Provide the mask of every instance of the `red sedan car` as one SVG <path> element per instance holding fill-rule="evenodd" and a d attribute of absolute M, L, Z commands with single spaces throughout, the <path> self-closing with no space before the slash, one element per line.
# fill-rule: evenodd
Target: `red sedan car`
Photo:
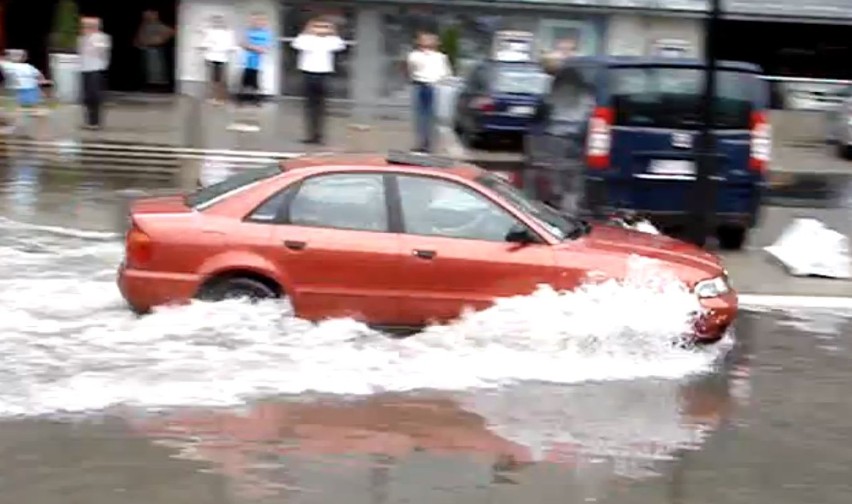
<path fill-rule="evenodd" d="M 387 156 L 321 156 L 292 159 L 266 168 L 246 171 L 188 195 L 142 199 L 131 206 L 125 258 L 117 279 L 122 294 L 134 311 L 145 313 L 155 306 L 198 298 L 216 300 L 232 297 L 270 298 L 287 296 L 298 316 L 310 320 L 349 316 L 385 328 L 413 328 L 457 318 L 465 307 L 484 309 L 497 298 L 531 293 L 542 283 L 563 291 L 579 286 L 592 270 L 614 279 L 626 276 L 629 256 L 636 254 L 663 260 L 695 293 L 706 310 L 695 331 L 701 341 L 717 341 L 737 315 L 737 298 L 717 257 L 694 246 L 665 237 L 646 234 L 604 224 L 594 225 L 562 214 L 528 198 L 502 178 L 476 167 L 425 155 L 393 154 Z"/>

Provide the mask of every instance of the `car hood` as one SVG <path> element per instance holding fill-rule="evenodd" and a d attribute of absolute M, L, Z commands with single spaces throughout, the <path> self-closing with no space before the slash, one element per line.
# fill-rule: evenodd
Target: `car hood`
<path fill-rule="evenodd" d="M 634 254 L 662 261 L 674 267 L 674 269 L 684 281 L 692 282 L 721 275 L 723 271 L 723 267 L 718 257 L 696 246 L 666 236 L 647 233 L 605 224 L 593 225 L 589 234 L 580 239 L 584 247 L 591 253 L 599 252 L 601 256 L 614 254 L 628 256 Z"/>

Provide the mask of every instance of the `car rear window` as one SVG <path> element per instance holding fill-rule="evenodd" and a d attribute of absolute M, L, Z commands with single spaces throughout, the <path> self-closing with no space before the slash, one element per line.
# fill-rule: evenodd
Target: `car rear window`
<path fill-rule="evenodd" d="M 611 69 L 610 78 L 616 125 L 670 128 L 683 128 L 698 127 L 701 123 L 701 103 L 704 85 L 704 69 L 643 66 Z M 717 129 L 749 129 L 754 102 L 763 84 L 755 74 L 741 71 L 725 70 L 717 72 L 717 94 L 714 106 Z"/>
<path fill-rule="evenodd" d="M 251 169 L 240 171 L 219 182 L 200 189 L 187 195 L 185 199 L 185 204 L 192 208 L 204 205 L 221 196 L 251 184 L 275 176 L 283 172 L 277 163 L 266 167 Z"/>
<path fill-rule="evenodd" d="M 498 93 L 543 94 L 549 91 L 550 84 L 550 76 L 537 67 L 531 66 L 517 66 L 505 65 L 495 67 L 492 76 L 492 90 Z"/>

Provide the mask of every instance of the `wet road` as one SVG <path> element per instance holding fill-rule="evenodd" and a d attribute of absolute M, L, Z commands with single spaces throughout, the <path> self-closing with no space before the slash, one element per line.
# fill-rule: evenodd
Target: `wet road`
<path fill-rule="evenodd" d="M 356 503 L 446 502 L 768 503 L 849 503 L 852 496 L 848 475 L 852 406 L 845 392 L 850 379 L 850 319 L 832 313 L 751 313 L 741 316 L 734 340 L 700 352 L 672 349 L 667 342 L 683 325 L 678 311 L 689 309 L 686 299 L 674 292 L 654 301 L 629 288 L 557 297 L 543 293 L 404 341 L 389 341 L 353 322 L 342 320 L 315 326 L 292 319 L 281 306 L 199 305 L 168 310 L 139 320 L 126 312 L 114 286 L 114 269 L 122 254 L 114 233 L 117 189 L 162 187 L 163 180 L 108 179 L 17 167 L 0 172 L 0 359 L 0 494 L 3 502 L 168 504 L 183 503 L 351 502 Z"/>

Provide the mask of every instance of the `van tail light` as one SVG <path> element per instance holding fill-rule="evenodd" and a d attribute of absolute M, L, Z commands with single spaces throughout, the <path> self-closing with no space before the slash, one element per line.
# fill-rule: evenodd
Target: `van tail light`
<path fill-rule="evenodd" d="M 597 107 L 589 121 L 586 150 L 587 162 L 588 166 L 598 169 L 605 169 L 610 167 L 610 158 L 612 138 L 612 134 L 611 130 L 613 122 L 614 114 L 612 109 L 607 107 Z"/>
<path fill-rule="evenodd" d="M 135 221 L 132 221 L 130 228 L 126 235 L 126 258 L 127 266 L 133 268 L 138 268 L 143 266 L 151 261 L 153 253 L 153 242 L 150 236 L 141 229 Z"/>
<path fill-rule="evenodd" d="M 496 111 L 496 105 L 493 99 L 489 97 L 478 97 L 471 100 L 470 106 L 474 109 L 483 112 L 488 113 Z"/>
<path fill-rule="evenodd" d="M 751 133 L 749 167 L 753 170 L 762 173 L 767 170 L 771 157 L 772 136 L 771 135 L 771 126 L 766 113 L 762 112 L 753 112 L 751 116 Z"/>

